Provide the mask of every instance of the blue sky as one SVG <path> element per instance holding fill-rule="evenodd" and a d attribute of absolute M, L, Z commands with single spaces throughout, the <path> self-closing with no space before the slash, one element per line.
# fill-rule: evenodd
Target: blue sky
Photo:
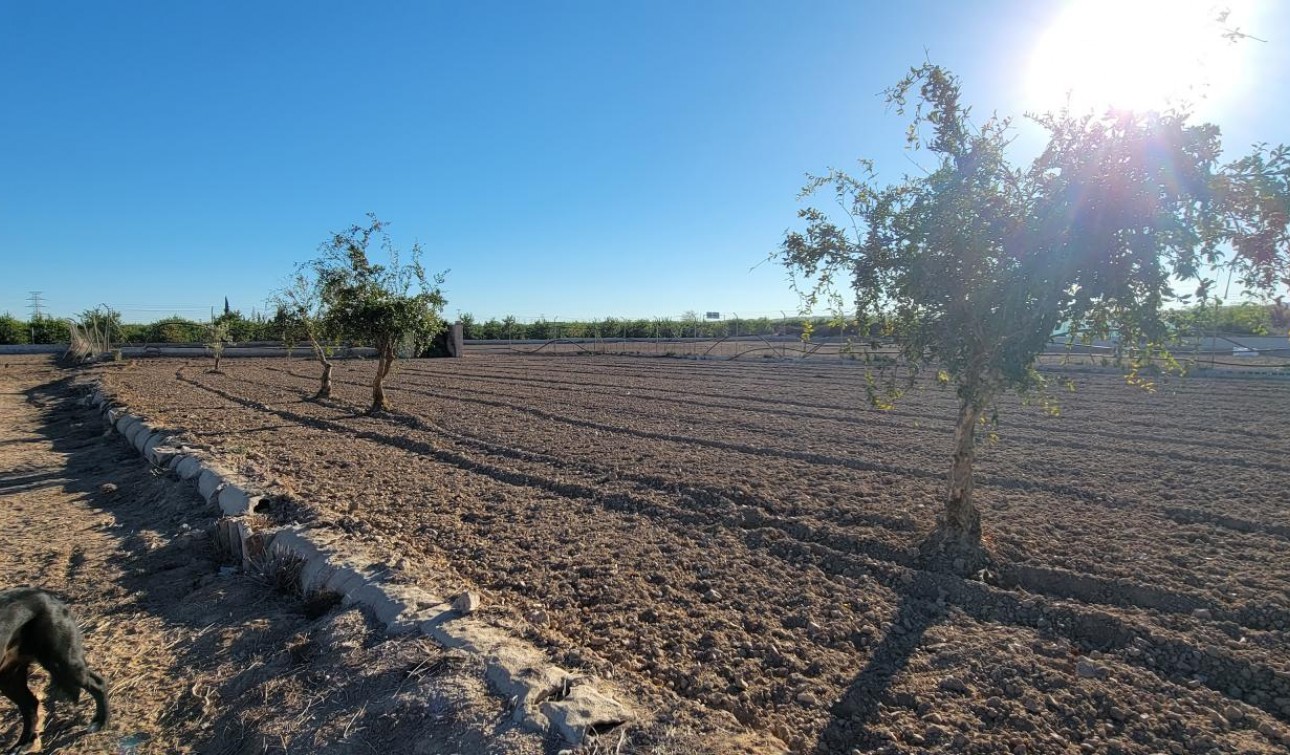
<path fill-rule="evenodd" d="M 926 57 L 956 71 L 977 111 L 1019 114 L 1034 104 L 1025 74 L 1044 33 L 1069 3 L 1014 0 L 875 2 L 379 2 L 76 2 L 4 0 L 0 5 L 0 310 L 25 315 L 29 290 L 41 290 L 49 312 L 68 316 L 102 301 L 140 322 L 173 313 L 201 317 L 225 298 L 248 314 L 330 233 L 376 212 L 403 248 L 419 239 L 432 269 L 447 269 L 448 314 L 565 318 L 676 316 L 689 309 L 755 316 L 797 309 L 781 267 L 763 261 L 794 221 L 804 175 L 869 157 L 892 179 L 917 168 L 902 154 L 904 122 L 881 103 L 880 91 Z M 1290 63 L 1290 3 L 1246 0 L 1236 21 L 1268 42 L 1245 42 L 1248 72 L 1240 82 L 1217 82 L 1210 106 L 1232 149 L 1256 141 L 1287 141 L 1290 106 L 1282 94 Z"/>

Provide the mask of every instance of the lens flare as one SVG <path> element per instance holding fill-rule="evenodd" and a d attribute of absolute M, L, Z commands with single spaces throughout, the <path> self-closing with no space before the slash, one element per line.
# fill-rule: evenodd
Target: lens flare
<path fill-rule="evenodd" d="M 1068 104 L 1076 110 L 1102 109 L 1159 110 L 1175 104 L 1198 103 L 1241 81 L 1241 44 L 1224 35 L 1233 29 L 1231 15 L 1209 0 L 1072 0 L 1039 38 L 1027 74 L 1028 105 L 1037 110 L 1051 110 Z"/>

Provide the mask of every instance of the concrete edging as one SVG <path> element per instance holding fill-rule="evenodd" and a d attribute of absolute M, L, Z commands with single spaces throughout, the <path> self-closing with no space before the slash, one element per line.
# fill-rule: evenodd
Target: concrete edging
<path fill-rule="evenodd" d="M 590 731 L 603 731 L 637 718 L 632 706 L 619 702 L 614 690 L 597 678 L 575 674 L 552 664 L 543 651 L 458 609 L 453 604 L 414 586 L 394 584 L 383 579 L 382 571 L 360 565 L 374 563 L 339 536 L 293 524 L 254 531 L 249 517 L 264 498 L 251 483 L 201 457 L 196 449 L 168 444 L 169 435 L 116 403 L 97 385 L 87 401 L 151 463 L 194 485 L 205 502 L 219 507 L 222 516 L 215 525 L 217 543 L 226 548 L 239 568 L 245 571 L 261 568 L 277 559 L 299 563 L 299 587 L 306 594 L 328 591 L 339 595 L 343 605 L 365 607 L 390 635 L 417 633 L 446 648 L 459 649 L 482 659 L 487 683 L 492 692 L 513 704 L 512 720 L 530 731 L 554 731 L 576 747 Z"/>

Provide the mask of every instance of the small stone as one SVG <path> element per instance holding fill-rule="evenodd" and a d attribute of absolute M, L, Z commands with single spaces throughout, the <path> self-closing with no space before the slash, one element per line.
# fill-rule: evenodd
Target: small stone
<path fill-rule="evenodd" d="M 1239 722 L 1245 717 L 1243 711 L 1238 707 L 1234 705 L 1229 705 L 1224 711 L 1225 717 L 1231 722 Z"/>
<path fill-rule="evenodd" d="M 118 491 L 118 487 L 116 484 L 108 482 L 110 483 L 105 483 L 100 486 L 100 492 L 104 494 L 112 494 Z"/>
<path fill-rule="evenodd" d="M 1037 714 L 1043 711 L 1043 704 L 1038 700 L 1034 698 L 1027 698 L 1022 702 L 1025 709 L 1031 713 Z"/>
<path fill-rule="evenodd" d="M 810 691 L 804 691 L 797 694 L 796 698 L 797 702 L 805 706 L 814 706 L 818 705 L 818 700 Z"/>
<path fill-rule="evenodd" d="M 1217 711 L 1211 711 L 1209 717 L 1212 724 L 1217 728 L 1221 730 L 1225 730 L 1228 727 L 1229 723 L 1223 715 Z"/>
<path fill-rule="evenodd" d="M 1204 620 L 1212 620 L 1212 612 L 1206 608 L 1197 608 L 1192 611 L 1192 616 L 1197 619 Z"/>
<path fill-rule="evenodd" d="M 539 626 L 543 626 L 550 623 L 550 616 L 545 610 L 534 610 L 528 614 L 528 619 L 530 623 Z"/>
<path fill-rule="evenodd" d="M 954 676 L 948 676 L 940 681 L 939 686 L 942 690 L 964 694 L 968 693 L 969 689 L 965 682 Z"/>
<path fill-rule="evenodd" d="M 1104 668 L 1084 658 L 1080 658 L 1076 665 L 1076 671 L 1078 676 L 1082 678 L 1097 678 L 1105 675 L 1106 671 Z"/>
<path fill-rule="evenodd" d="M 471 591 L 466 591 L 455 598 L 452 604 L 453 609 L 464 615 L 468 615 L 478 610 L 482 603 L 481 597 L 478 593 Z"/>
<path fill-rule="evenodd" d="M 705 592 L 702 597 L 705 602 L 715 602 L 721 599 L 721 594 L 714 588 Z"/>

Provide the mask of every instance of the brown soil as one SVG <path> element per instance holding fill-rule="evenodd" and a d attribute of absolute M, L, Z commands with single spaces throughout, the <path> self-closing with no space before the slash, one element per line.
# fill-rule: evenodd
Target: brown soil
<path fill-rule="evenodd" d="M 88 662 L 107 678 L 113 719 L 105 732 L 85 735 L 92 703 L 59 703 L 44 734 L 45 752 L 138 755 L 145 753 L 459 753 L 553 753 L 555 745 L 508 728 L 502 702 L 484 693 L 479 663 L 413 638 L 388 639 L 370 627 L 361 612 L 307 603 L 264 576 L 223 573 L 208 530 L 216 515 L 190 488 L 159 476 L 68 387 L 69 377 L 42 358 L 0 357 L 0 572 L 3 586 L 38 585 L 63 596 L 83 626 Z M 16 708 L 0 702 L 0 750 L 9 747 L 19 735 Z M 44 673 L 31 684 L 38 694 L 44 689 Z"/>
<path fill-rule="evenodd" d="M 1019 404 L 1002 407 L 1001 439 L 979 454 L 977 493 L 997 567 L 973 580 L 919 569 L 918 546 L 932 525 L 948 464 L 954 396 L 937 388 L 914 392 L 893 412 L 867 408 L 857 365 L 811 363 L 725 363 L 607 357 L 490 357 L 401 364 L 388 389 L 397 412 L 366 417 L 372 363 L 338 364 L 335 399 L 310 402 L 319 371 L 309 361 L 226 360 L 223 375 L 208 374 L 205 364 L 154 359 L 97 370 L 111 393 L 155 424 L 174 429 L 280 493 L 278 515 L 341 530 L 387 558 L 396 576 L 443 594 L 480 589 L 491 620 L 546 647 L 555 661 L 612 678 L 659 713 L 653 724 L 632 729 L 625 747 L 647 750 L 663 725 L 776 736 L 797 752 L 1283 752 L 1290 720 L 1290 512 L 1283 497 L 1290 486 L 1290 382 L 1188 379 L 1145 394 L 1110 376 L 1080 375 L 1058 418 Z"/>

